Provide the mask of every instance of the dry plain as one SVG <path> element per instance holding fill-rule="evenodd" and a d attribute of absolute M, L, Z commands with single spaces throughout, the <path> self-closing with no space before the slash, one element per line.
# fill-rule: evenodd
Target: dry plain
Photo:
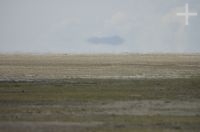
<path fill-rule="evenodd" d="M 0 131 L 4 132 L 19 131 L 31 132 L 36 131 L 61 131 L 106 132 L 110 131 L 117 132 L 134 132 L 156 131 L 185 132 L 191 131 L 196 132 L 200 131 L 200 54 L 127 54 L 113 55 L 109 54 L 91 55 L 50 54 L 46 55 L 16 54 L 0 54 Z"/>

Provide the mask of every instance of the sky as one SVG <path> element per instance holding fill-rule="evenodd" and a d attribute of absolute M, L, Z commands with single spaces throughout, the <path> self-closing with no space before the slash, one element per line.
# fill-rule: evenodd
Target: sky
<path fill-rule="evenodd" d="M 200 0 L 0 0 L 0 53 L 14 53 L 18 52 L 33 53 L 198 53 L 200 52 Z M 189 25 L 185 26 L 185 17 L 178 16 L 175 14 L 185 12 L 185 4 L 189 3 L 189 11 L 199 13 L 197 17 L 189 17 Z"/>

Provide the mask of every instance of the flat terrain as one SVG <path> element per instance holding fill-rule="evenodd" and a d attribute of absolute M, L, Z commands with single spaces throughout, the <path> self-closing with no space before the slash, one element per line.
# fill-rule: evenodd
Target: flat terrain
<path fill-rule="evenodd" d="M 200 132 L 200 55 L 196 54 L 190 55 L 170 55 L 166 54 L 160 55 L 154 55 L 150 54 L 142 55 L 137 54 L 117 55 L 18 55 L 5 55 L 1 54 L 0 59 L 0 131 L 5 132 L 18 132 L 53 131 L 51 132 L 59 131 L 63 132 L 67 131 L 78 132 L 76 131 L 87 132 L 133 132 L 158 132 L 162 131 L 167 132 Z"/>
<path fill-rule="evenodd" d="M 164 54 L 158 55 L 150 54 L 142 55 L 138 54 L 106 55 L 44 55 L 32 55 L 26 54 L 22 55 L 18 54 L 14 55 L 5 55 L 1 54 L 0 57 L 0 80 L 31 80 L 54 79 L 77 78 L 108 78 L 123 79 L 131 78 L 135 79 L 140 78 L 180 78 L 191 77 L 200 75 L 200 54 L 182 55 L 174 55 Z"/>

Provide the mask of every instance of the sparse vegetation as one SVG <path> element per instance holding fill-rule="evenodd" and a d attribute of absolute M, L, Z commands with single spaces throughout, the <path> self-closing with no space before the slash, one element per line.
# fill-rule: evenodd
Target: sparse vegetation
<path fill-rule="evenodd" d="M 0 76 L 1 80 L 0 85 L 0 131 L 36 131 L 40 129 L 43 131 L 63 131 L 112 132 L 131 132 L 135 131 L 140 132 L 151 131 L 155 132 L 159 131 L 182 132 L 192 131 L 197 132 L 200 130 L 200 73 L 199 68 L 200 60 L 198 55 L 165 55 L 161 56 L 151 55 L 123 55 L 127 60 L 120 56 L 113 56 L 109 55 L 105 56 L 60 56 L 9 56 L 1 55 L 0 67 Z M 138 76 L 138 70 L 148 77 L 136 78 L 111 78 L 116 75 L 125 76 Z M 25 77 L 26 73 L 37 74 L 38 77 Z M 81 75 L 91 70 L 89 78 Z M 165 74 L 169 71 L 175 74 L 171 77 Z M 152 78 L 150 76 L 155 74 L 159 75 Z M 70 74 L 62 78 L 66 73 Z M 108 75 L 110 78 L 103 78 Z M 7 75 L 5 71 L 9 71 Z"/>

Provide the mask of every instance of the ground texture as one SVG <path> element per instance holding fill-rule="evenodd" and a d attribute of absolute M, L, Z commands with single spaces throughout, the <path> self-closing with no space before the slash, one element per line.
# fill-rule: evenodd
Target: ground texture
<path fill-rule="evenodd" d="M 158 132 L 163 131 L 168 132 L 187 132 L 189 131 L 196 132 L 200 131 L 200 55 L 0 55 L 0 131 L 5 132 L 20 131 L 31 132 L 40 131 L 53 132 L 57 131 L 88 132 L 130 132 L 143 132 L 147 131 Z"/>

